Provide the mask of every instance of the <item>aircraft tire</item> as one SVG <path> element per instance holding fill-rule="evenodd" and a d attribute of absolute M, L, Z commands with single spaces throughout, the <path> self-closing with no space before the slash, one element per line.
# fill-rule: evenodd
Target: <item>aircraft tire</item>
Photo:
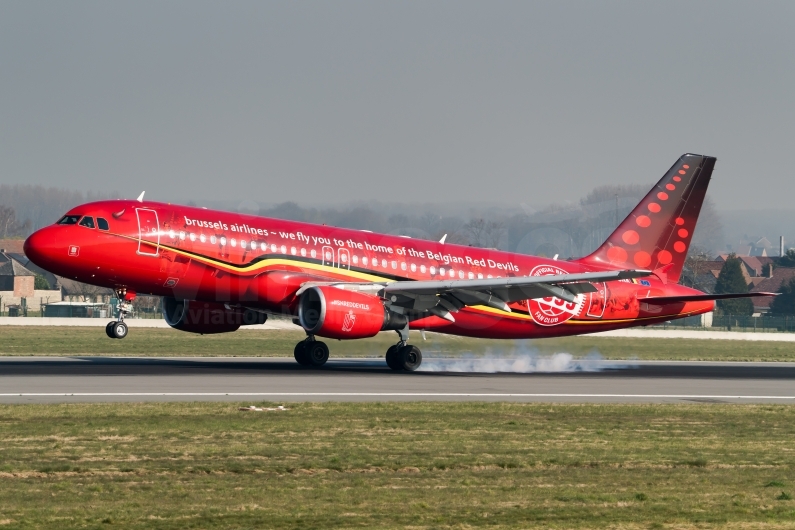
<path fill-rule="evenodd" d="M 113 333 L 113 327 L 115 326 L 116 322 L 117 321 L 112 321 L 107 324 L 105 329 L 106 333 L 106 335 L 110 338 L 116 338 Z"/>
<path fill-rule="evenodd" d="M 302 341 L 297 343 L 294 349 L 294 355 L 295 359 L 300 365 L 304 366 L 308 366 L 310 363 L 308 355 L 307 348 L 308 343 L 306 341 Z"/>
<path fill-rule="evenodd" d="M 113 336 L 118 339 L 122 339 L 126 337 L 128 333 L 128 326 L 122 321 L 114 322 L 113 328 L 111 328 Z"/>
<path fill-rule="evenodd" d="M 393 370 L 398 371 L 402 369 L 398 363 L 397 355 L 398 353 L 398 345 L 394 345 L 387 349 L 385 358 L 387 364 L 389 368 Z"/>
<path fill-rule="evenodd" d="M 397 358 L 397 362 L 402 370 L 410 371 L 414 371 L 418 369 L 422 362 L 422 355 L 420 350 L 415 346 L 408 345 L 403 347 L 398 351 Z"/>
<path fill-rule="evenodd" d="M 307 358 L 310 366 L 318 367 L 324 365 L 327 361 L 329 357 L 329 348 L 324 342 L 318 341 L 315 341 L 308 343 L 305 349 Z"/>

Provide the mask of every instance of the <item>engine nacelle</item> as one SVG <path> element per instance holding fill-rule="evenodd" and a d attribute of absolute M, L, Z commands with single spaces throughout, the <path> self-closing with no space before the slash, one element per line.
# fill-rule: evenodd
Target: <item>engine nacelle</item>
<path fill-rule="evenodd" d="M 331 286 L 313 286 L 305 290 L 301 295 L 299 302 L 299 321 L 307 333 L 323 337 L 339 339 L 354 339 L 371 337 L 384 330 L 402 330 L 408 323 L 406 316 L 390 311 L 378 296 L 343 289 Z"/>
<path fill-rule="evenodd" d="M 263 324 L 266 320 L 268 315 L 247 309 L 229 309 L 222 304 L 202 302 L 191 300 L 180 300 L 170 297 L 163 297 L 162 302 L 162 308 L 165 320 L 173 328 L 190 333 L 209 334 L 222 333 L 235 331 L 242 325 Z"/>

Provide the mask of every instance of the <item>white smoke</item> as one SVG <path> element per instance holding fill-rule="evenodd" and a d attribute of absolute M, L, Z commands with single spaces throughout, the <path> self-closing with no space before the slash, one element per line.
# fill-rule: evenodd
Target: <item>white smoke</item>
<path fill-rule="evenodd" d="M 502 352 L 488 351 L 482 355 L 466 354 L 462 357 L 454 358 L 437 358 L 424 356 L 423 361 L 418 371 L 433 372 L 507 373 L 553 373 L 576 372 L 597 372 L 605 370 L 636 368 L 636 364 L 625 361 L 605 361 L 598 352 L 592 352 L 585 357 L 575 359 L 573 355 L 564 352 L 547 355 L 524 348 L 518 348 L 510 352 Z"/>

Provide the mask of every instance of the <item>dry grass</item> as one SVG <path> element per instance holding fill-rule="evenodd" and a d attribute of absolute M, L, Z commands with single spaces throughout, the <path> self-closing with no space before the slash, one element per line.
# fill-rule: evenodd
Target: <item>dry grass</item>
<path fill-rule="evenodd" d="M 490 403 L 292 403 L 285 412 L 241 412 L 231 403 L 153 403 L 139 404 L 0 405 L 0 522 L 11 527 L 38 528 L 86 527 L 163 528 L 472 528 L 792 528 L 795 524 L 795 445 L 795 407 L 704 405 L 557 405 Z"/>

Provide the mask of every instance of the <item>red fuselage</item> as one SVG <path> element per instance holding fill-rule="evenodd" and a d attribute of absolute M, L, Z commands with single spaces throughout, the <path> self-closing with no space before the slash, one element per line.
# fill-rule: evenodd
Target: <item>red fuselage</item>
<path fill-rule="evenodd" d="M 296 315 L 297 289 L 307 281 L 329 282 L 497 278 L 605 271 L 582 261 L 565 261 L 340 228 L 159 203 L 118 200 L 97 202 L 78 206 L 67 213 L 77 219 L 73 224 L 56 224 L 37 231 L 24 243 L 27 257 L 51 272 L 87 283 L 139 293 L 258 309 L 273 313 Z M 702 294 L 692 289 L 665 282 L 663 274 L 638 280 L 624 280 L 597 285 L 598 292 L 579 294 L 575 303 L 549 298 L 512 303 L 510 312 L 483 306 L 464 307 L 452 323 L 433 315 L 411 322 L 411 328 L 484 338 L 535 338 L 579 334 L 655 323 L 713 311 L 714 301 L 682 302 L 656 305 L 638 301 L 643 298 Z"/>

